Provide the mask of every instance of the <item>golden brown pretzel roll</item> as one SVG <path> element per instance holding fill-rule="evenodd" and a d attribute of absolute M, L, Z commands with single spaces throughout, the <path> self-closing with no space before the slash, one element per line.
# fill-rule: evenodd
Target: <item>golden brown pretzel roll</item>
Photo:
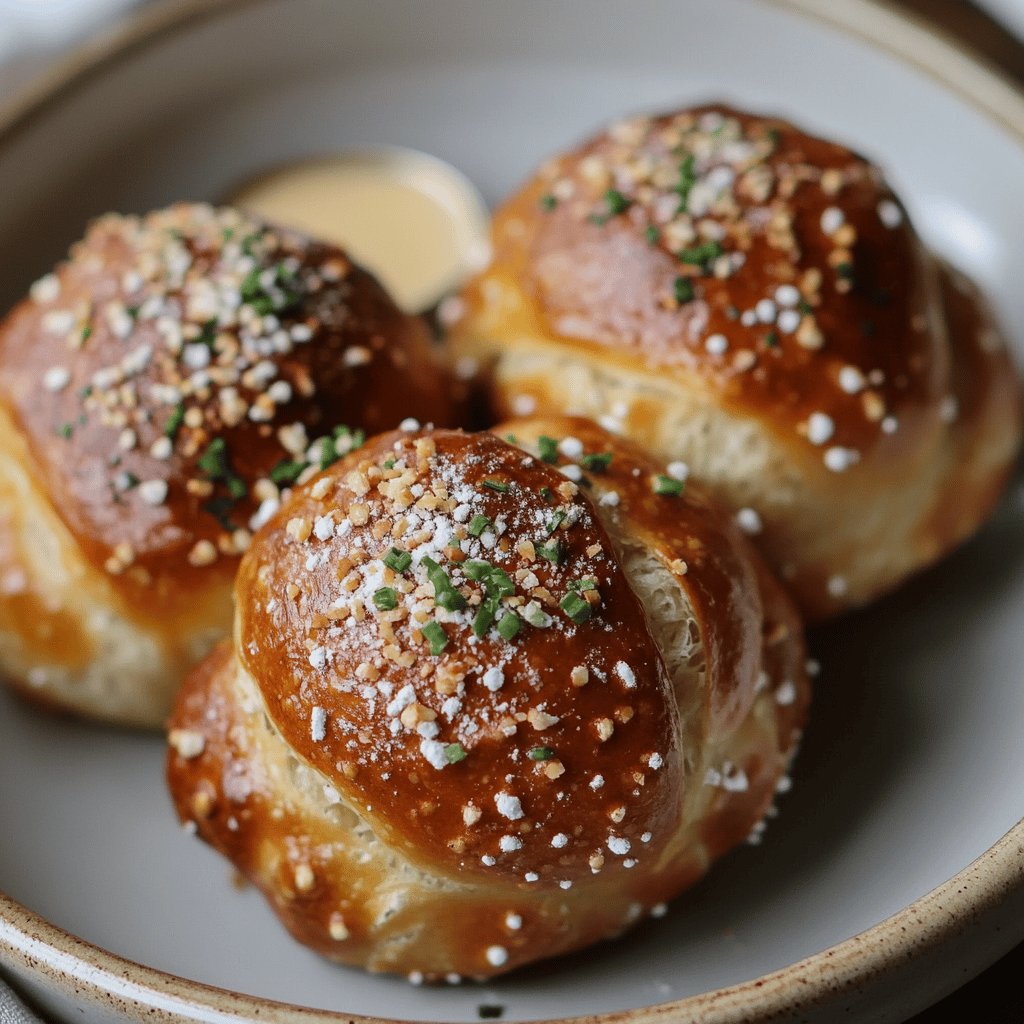
<path fill-rule="evenodd" d="M 55 272 L 41 279 L 0 328 L 0 673 L 42 701 L 107 720 L 161 725 L 181 676 L 229 629 L 231 580 L 252 528 L 269 516 L 283 487 L 349 449 L 356 428 L 377 432 L 411 416 L 450 425 L 456 416 L 424 325 L 398 311 L 378 283 L 336 248 L 258 223 L 234 210 L 182 204 L 141 218 L 109 215 L 97 221 Z"/>
<path fill-rule="evenodd" d="M 579 148 L 552 160 L 497 212 L 493 227 L 494 259 L 450 309 L 457 353 L 480 361 L 487 371 L 497 415 L 567 412 L 588 416 L 642 444 L 659 459 L 681 459 L 716 496 L 745 513 L 745 521 L 808 615 L 816 619 L 870 600 L 971 533 L 990 511 L 1016 451 L 1020 430 L 1017 379 L 985 307 L 959 293 L 950 311 L 948 276 L 925 249 L 877 168 L 844 147 L 808 135 L 786 122 L 714 106 L 620 123 Z M 965 475 L 961 460 L 968 451 L 975 460 Z"/>
<path fill-rule="evenodd" d="M 384 434 L 295 492 L 243 558 L 236 586 L 236 635 L 188 677 L 171 720 L 168 779 L 179 817 L 258 885 L 295 938 L 334 960 L 421 978 L 492 975 L 614 935 L 700 877 L 714 856 L 757 833 L 795 748 L 808 699 L 801 632 L 793 607 L 725 512 L 661 473 L 627 444 L 585 421 L 557 419 L 509 424 L 516 440 L 444 431 Z"/>

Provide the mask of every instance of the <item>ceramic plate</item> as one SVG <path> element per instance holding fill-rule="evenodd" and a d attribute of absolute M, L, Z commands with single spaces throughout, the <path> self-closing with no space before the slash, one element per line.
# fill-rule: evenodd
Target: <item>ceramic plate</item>
<path fill-rule="evenodd" d="M 967 547 L 891 599 L 811 636 L 822 667 L 814 713 L 794 782 L 762 844 L 729 855 L 704 883 L 623 940 L 489 984 L 426 989 L 329 965 L 289 940 L 256 893 L 234 888 L 227 864 L 178 829 L 162 786 L 161 739 L 45 717 L 7 695 L 0 696 L 0 890 L 0 961 L 56 1014 L 87 1004 L 88 1019 L 323 1020 L 336 1018 L 269 1004 L 266 999 L 340 1014 L 428 1020 L 477 1020 L 480 1006 L 502 1007 L 506 1021 L 631 1011 L 630 1020 L 895 1020 L 939 997 L 1024 937 L 1022 836 L 1024 685 L 1024 516 L 1017 482 L 995 520 Z M 859 147 L 884 163 L 929 242 L 985 285 L 1012 336 L 1024 344 L 1024 203 L 1024 101 L 953 48 L 864 0 L 832 0 L 827 22 L 797 3 L 760 0 L 520 0 L 512 4 L 471 0 L 206 0 L 189 14 L 161 12 L 86 58 L 9 117 L 0 144 L 0 309 L 14 302 L 100 211 L 142 211 L 181 198 L 213 198 L 264 166 L 341 147 L 395 144 L 425 149 L 457 165 L 495 202 L 547 154 L 618 114 L 718 98 L 783 114 Z"/>

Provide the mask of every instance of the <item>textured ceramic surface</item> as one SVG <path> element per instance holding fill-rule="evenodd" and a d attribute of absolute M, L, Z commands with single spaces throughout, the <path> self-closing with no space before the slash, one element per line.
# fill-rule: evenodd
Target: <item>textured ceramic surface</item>
<path fill-rule="evenodd" d="M 162 786 L 160 740 L 42 716 L 5 694 L 0 697 L 0 888 L 29 911 L 0 902 L 0 959 L 57 1013 L 86 1003 L 90 1019 L 321 1020 L 252 1002 L 249 995 L 332 1011 L 392 1018 L 475 1020 L 481 1004 L 504 1006 L 506 1019 L 558 1017 L 646 1007 L 691 997 L 685 1006 L 636 1012 L 635 1020 L 896 1020 L 954 987 L 1024 936 L 1021 829 L 986 853 L 1020 818 L 1024 765 L 1018 725 L 1024 716 L 1024 513 L 1017 482 L 995 521 L 968 547 L 891 599 L 811 637 L 822 667 L 814 719 L 788 795 L 761 846 L 737 851 L 662 919 L 644 924 L 624 940 L 488 985 L 425 989 L 328 965 L 290 942 L 257 895 L 232 888 L 227 865 L 176 828 Z M 1017 199 L 1024 174 L 1024 102 L 950 50 L 857 0 L 829 4 L 831 13 L 856 27 L 846 32 L 789 4 L 752 0 L 519 0 L 514 4 L 453 0 L 410 5 L 401 0 L 257 0 L 202 5 L 206 13 L 131 43 L 52 96 L 0 136 L 0 304 L 4 309 L 68 246 L 88 218 L 108 208 L 140 210 L 179 198 L 215 197 L 264 166 L 345 146 L 399 144 L 430 151 L 462 168 L 493 202 L 549 153 L 618 113 L 720 97 L 777 112 L 863 148 L 886 165 L 927 238 L 988 288 L 1024 359 L 1024 209 Z M 59 929 L 166 973 L 247 994 L 227 997 L 124 964 L 62 935 Z M 955 87 L 920 67 L 942 59 Z M 864 35 L 911 54 L 902 59 Z M 950 885 L 903 910 L 962 871 Z"/>

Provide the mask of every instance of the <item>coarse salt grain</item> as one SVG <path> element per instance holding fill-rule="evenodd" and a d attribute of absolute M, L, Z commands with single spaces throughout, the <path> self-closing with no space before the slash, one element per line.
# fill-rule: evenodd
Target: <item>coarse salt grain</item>
<path fill-rule="evenodd" d="M 519 798 L 504 791 L 496 794 L 494 798 L 495 804 L 498 811 L 502 816 L 510 820 L 516 820 L 521 819 L 524 815 L 521 803 Z"/>
<path fill-rule="evenodd" d="M 807 419 L 807 438 L 814 445 L 823 445 L 832 438 L 835 428 L 834 419 L 822 412 L 814 412 Z"/>
<path fill-rule="evenodd" d="M 320 706 L 314 706 L 311 713 L 311 737 L 314 743 L 321 743 L 326 737 L 327 714 L 324 708 Z"/>
<path fill-rule="evenodd" d="M 735 518 L 738 525 L 743 532 L 749 535 L 756 535 L 762 532 L 763 526 L 761 518 L 756 510 L 752 508 L 746 507 L 740 509 L 736 514 Z"/>

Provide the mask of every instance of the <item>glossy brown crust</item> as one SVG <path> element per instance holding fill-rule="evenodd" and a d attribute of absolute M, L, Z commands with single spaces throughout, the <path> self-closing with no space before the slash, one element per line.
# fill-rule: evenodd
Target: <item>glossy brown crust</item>
<path fill-rule="evenodd" d="M 126 609 L 165 609 L 215 580 L 228 580 L 245 545 L 252 516 L 271 490 L 267 476 L 280 461 L 305 458 L 281 444 L 281 427 L 310 442 L 340 424 L 377 432 L 410 415 L 445 424 L 457 416 L 422 322 L 400 313 L 373 277 L 351 264 L 340 250 L 251 220 L 233 211 L 184 204 L 140 218 L 108 216 L 96 221 L 70 255 L 0 326 L 0 398 L 27 439 L 30 458 L 53 504 L 90 562 L 114 575 Z M 226 446 L 227 472 L 201 461 L 212 441 Z M 260 284 L 252 275 L 287 266 L 287 283 Z"/>
<path fill-rule="evenodd" d="M 679 772 L 649 768 L 652 755 L 673 764 L 675 724 L 665 673 L 639 603 L 616 564 L 610 540 L 581 494 L 562 496 L 568 482 L 559 472 L 488 434 L 385 434 L 334 467 L 316 488 L 301 491 L 257 540 L 237 579 L 240 660 L 259 685 L 272 719 L 291 748 L 326 776 L 388 840 L 412 858 L 444 869 L 495 874 L 577 877 L 609 837 L 608 808 L 628 804 L 631 813 L 616 833 L 639 847 L 641 833 L 670 834 L 679 796 Z M 410 574 L 378 574 L 371 558 L 408 543 L 415 525 L 397 538 L 395 528 L 403 516 L 390 496 L 406 465 L 417 481 L 402 485 L 447 493 L 451 508 L 471 504 L 471 515 L 506 523 L 509 540 L 488 550 L 467 536 L 463 550 L 513 574 L 527 566 L 551 597 L 542 611 L 553 620 L 546 629 L 525 628 L 509 642 L 493 630 L 467 643 L 473 607 L 445 628 L 450 646 L 436 658 L 408 615 L 393 622 L 373 607 L 372 592 Z M 403 725 L 394 735 L 406 686 L 441 728 L 431 742 L 460 745 L 465 759 L 438 769 L 421 751 L 422 735 Z M 332 617 L 339 594 L 339 567 L 366 552 L 372 584 L 359 587 L 366 623 Z M 603 598 L 591 620 L 576 626 L 557 607 L 573 580 L 594 579 Z M 560 565 L 518 553 L 518 541 L 547 542 L 546 524 L 557 514 L 580 516 L 572 526 L 554 531 L 562 550 Z M 289 535 L 288 523 L 348 522 L 354 504 L 367 509 L 367 523 L 325 540 Z M 417 559 L 426 546 L 457 581 L 465 576 L 428 540 L 410 550 Z M 313 707 L 326 714 L 326 736 L 320 743 L 310 738 Z M 570 672 L 580 664 L 604 683 L 573 687 Z M 370 686 L 358 680 L 359 665 L 371 665 L 377 677 Z M 423 519 L 425 533 L 445 519 L 431 508 Z M 603 742 L 597 724 L 614 722 L 614 742 Z M 550 844 L 557 833 L 570 833 L 574 842 L 561 849 Z M 614 669 L 627 664 L 635 680 L 628 687 Z M 481 816 L 469 827 L 463 818 L 465 807 L 477 808 Z M 396 458 L 393 480 L 381 477 L 381 466 Z M 492 691 L 486 681 L 488 671 L 500 673 L 500 688 Z M 557 758 L 565 773 L 550 779 L 546 770 Z M 502 793 L 522 806 L 502 814 Z M 461 706 L 453 715 L 443 711 L 454 692 Z M 599 791 L 588 786 L 596 773 L 605 779 Z M 502 852 L 504 835 L 522 845 Z M 530 757 L 539 748 L 553 753 L 544 761 Z M 499 482 L 508 492 L 491 491 L 483 481 Z"/>
<path fill-rule="evenodd" d="M 526 303 L 503 337 L 512 338 L 527 321 L 539 333 L 565 344 L 644 365 L 684 383 L 696 377 L 732 411 L 754 414 L 782 437 L 798 435 L 812 412 L 827 413 L 836 424 L 831 443 L 861 452 L 898 451 L 932 428 L 934 407 L 949 391 L 949 358 L 944 332 L 929 321 L 936 292 L 935 273 L 901 207 L 874 166 L 847 148 L 807 134 L 782 119 L 761 117 L 717 105 L 627 123 L 552 161 L 498 210 L 493 225 L 493 265 L 465 290 L 467 331 L 487 303 L 488 280 L 517 281 Z M 704 216 L 683 217 L 697 236 L 675 235 L 661 210 L 670 210 L 681 163 L 689 153 L 710 153 L 699 175 L 704 183 L 718 170 L 735 176 Z M 735 253 L 743 262 L 725 275 L 678 259 L 677 253 L 703 244 L 701 224 L 723 224 L 722 260 Z M 803 313 L 793 331 L 780 328 L 777 315 L 749 325 L 742 317 L 764 301 Z M 877 380 L 850 394 L 839 385 L 844 366 Z M 607 217 L 605 195 L 610 188 L 633 200 L 621 215 Z M 681 276 L 691 283 L 694 300 L 678 303 L 674 283 Z M 776 301 L 780 285 L 798 288 L 800 299 L 787 307 Z M 899 417 L 899 436 L 886 434 L 879 426 L 886 415 Z M 707 339 L 720 335 L 728 341 L 725 352 L 708 352 Z M 843 217 L 835 232 L 825 232 L 830 208 Z M 701 124 L 728 125 L 720 139 Z M 568 196 L 547 209 L 544 200 L 564 192 Z M 887 227 L 879 208 L 899 223 Z M 653 225 L 659 232 L 653 244 L 646 232 Z"/>
<path fill-rule="evenodd" d="M 259 535 L 241 565 L 234 653 L 223 647 L 190 675 L 172 717 L 168 777 L 179 816 L 261 888 L 295 938 L 340 961 L 439 980 L 451 972 L 483 977 L 577 948 L 623 929 L 701 876 L 713 858 L 752 834 L 769 809 L 804 723 L 809 693 L 799 622 L 792 606 L 725 513 L 697 494 L 655 495 L 656 468 L 630 446 L 584 421 L 564 419 L 507 424 L 516 447 L 494 436 L 437 431 L 385 434 L 302 488 Z M 623 544 L 640 549 L 687 597 L 701 646 L 697 664 L 670 673 L 667 624 L 640 605 Z M 480 605 L 449 613 L 436 610 L 437 584 L 424 577 L 424 545 L 470 603 L 479 592 L 473 561 L 504 568 L 516 591 L 503 593 L 499 616 L 522 615 L 521 631 L 508 641 L 493 626 L 476 641 L 469 622 Z M 442 621 L 449 642 L 438 656 L 404 624 L 426 607 Z M 584 580 L 594 613 L 575 624 L 560 605 L 568 581 Z M 423 721 L 440 726 L 426 735 L 460 756 L 440 763 L 423 751 Z M 382 574 L 379 557 L 397 546 L 416 559 L 398 573 Z M 557 566 L 530 551 L 553 536 L 563 545 Z M 552 465 L 537 456 L 541 434 L 563 443 Z M 395 591 L 395 608 L 382 610 L 371 599 L 383 585 Z M 528 610 L 528 597 L 551 617 L 548 624 Z M 463 562 L 443 524 L 454 522 Z M 549 536 L 552 511 L 568 513 Z M 494 799 L 499 792 L 514 796 L 519 807 Z"/>

